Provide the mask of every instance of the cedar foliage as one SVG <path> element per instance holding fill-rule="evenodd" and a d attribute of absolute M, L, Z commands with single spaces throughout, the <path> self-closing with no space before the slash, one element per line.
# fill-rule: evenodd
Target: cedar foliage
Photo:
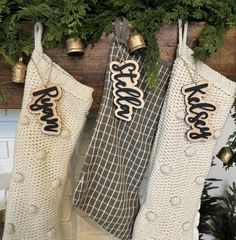
<path fill-rule="evenodd" d="M 157 70 L 155 63 L 159 55 L 158 47 L 156 43 L 155 34 L 162 26 L 175 21 L 180 18 L 190 21 L 207 21 L 209 24 L 204 31 L 200 40 L 199 45 L 195 50 L 195 58 L 204 60 L 216 52 L 218 48 L 222 46 L 225 31 L 236 26 L 236 0 L 46 0 L 42 1 L 36 0 L 1 0 L 0 5 L 0 53 L 9 63 L 14 64 L 23 53 L 28 55 L 32 52 L 33 44 L 32 37 L 24 31 L 21 23 L 27 21 L 33 23 L 40 20 L 49 29 L 45 41 L 45 47 L 49 47 L 62 46 L 68 36 L 74 36 L 79 35 L 84 42 L 88 44 L 97 42 L 104 31 L 108 33 L 112 31 L 112 22 L 114 22 L 117 16 L 125 16 L 137 29 L 145 37 L 148 48 L 144 54 L 144 67 L 148 72 L 149 87 L 155 87 L 155 74 Z"/>
<path fill-rule="evenodd" d="M 226 170 L 233 166 L 234 164 L 236 167 L 236 129 L 234 129 L 232 133 L 229 137 L 227 144 L 231 149 L 234 153 L 232 160 L 226 165 L 224 165 Z M 236 126 L 236 108 L 235 103 L 231 111 L 231 115 L 234 120 Z"/>
<path fill-rule="evenodd" d="M 225 190 L 223 196 L 211 196 L 209 193 L 210 190 L 219 187 L 214 186 L 214 182 L 222 180 L 216 179 L 208 179 L 205 184 L 202 196 L 202 200 L 201 204 L 200 213 L 201 214 L 199 227 L 198 227 L 200 235 L 200 240 L 204 240 L 204 234 L 209 234 L 217 240 L 232 240 L 236 239 L 236 227 L 235 229 L 236 223 L 236 186 L 235 182 Z"/>

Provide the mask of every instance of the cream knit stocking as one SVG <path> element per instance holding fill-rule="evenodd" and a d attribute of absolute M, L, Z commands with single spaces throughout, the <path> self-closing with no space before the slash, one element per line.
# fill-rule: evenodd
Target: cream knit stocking
<path fill-rule="evenodd" d="M 205 179 L 211 164 L 214 146 L 233 103 L 236 91 L 236 84 L 201 62 L 195 61 L 192 55 L 193 51 L 187 47 L 186 43 L 187 33 L 187 23 L 185 26 L 185 31 L 182 41 L 182 24 L 180 21 L 180 38 L 178 56 L 175 61 L 166 99 L 162 111 L 158 129 L 154 145 L 149 177 L 146 192 L 146 197 L 135 222 L 133 233 L 133 240 L 193 240 L 194 227 L 196 228 L 194 221 L 197 211 Z M 210 83 L 209 91 L 205 100 L 215 104 L 218 109 L 209 117 L 209 123 L 213 128 L 215 137 L 207 142 L 192 142 L 186 139 L 186 133 L 189 129 L 189 125 L 185 123 L 186 108 L 183 95 L 180 90 L 186 85 L 193 83 L 192 75 L 197 81 L 208 80 Z"/>
<path fill-rule="evenodd" d="M 60 236 L 58 224 L 60 215 L 60 206 L 70 158 L 75 146 L 78 137 L 84 124 L 87 115 L 92 102 L 92 89 L 76 81 L 75 79 L 56 64 L 52 62 L 48 56 L 43 53 L 41 44 L 42 30 L 42 25 L 38 22 L 35 26 L 35 48 L 30 62 L 28 66 L 24 96 L 22 108 L 17 128 L 15 152 L 14 160 L 15 164 L 10 187 L 9 199 L 7 207 L 5 230 L 3 240 L 39 240 L 54 239 L 59 240 Z M 52 83 L 60 86 L 62 90 L 62 96 L 57 102 L 57 113 L 61 119 L 62 130 L 60 135 L 56 136 L 49 136 L 42 132 L 42 126 L 38 115 L 34 115 L 29 112 L 28 106 L 31 101 L 30 92 L 34 89 L 43 85 L 48 80 Z M 50 80 L 48 77 L 51 71 Z"/>

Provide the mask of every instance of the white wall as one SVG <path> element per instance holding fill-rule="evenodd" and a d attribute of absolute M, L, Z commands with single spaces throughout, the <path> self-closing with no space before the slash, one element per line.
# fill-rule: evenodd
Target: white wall
<path fill-rule="evenodd" d="M 11 111 L 0 109 L 0 210 L 4 208 L 5 208 L 6 198 L 6 192 L 5 190 L 9 184 L 11 172 L 13 165 L 13 158 L 14 148 L 15 138 L 16 122 L 18 118 L 19 112 L 18 110 L 9 110 Z"/>

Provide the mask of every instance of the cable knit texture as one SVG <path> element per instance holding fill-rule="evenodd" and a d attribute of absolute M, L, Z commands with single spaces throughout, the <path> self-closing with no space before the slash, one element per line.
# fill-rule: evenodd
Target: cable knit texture
<path fill-rule="evenodd" d="M 189 72 L 193 75 L 198 76 L 198 81 L 206 79 L 211 83 L 208 95 L 206 99 L 217 106 L 218 110 L 210 117 L 209 122 L 213 127 L 215 131 L 219 132 L 222 128 L 235 98 L 236 84 L 218 73 L 203 63 L 195 61 L 192 55 L 194 52 L 185 45 L 187 30 L 185 27 L 184 40 L 180 42 L 178 56 L 175 61 L 166 99 L 162 111 L 152 153 L 145 199 L 136 219 L 133 232 L 133 240 L 193 240 L 194 231 L 196 231 L 196 224 L 198 216 L 199 199 L 200 199 L 205 179 L 209 170 L 211 164 L 214 146 L 216 142 L 216 137 L 208 142 L 191 142 L 187 140 L 186 133 L 189 128 L 184 119 L 186 108 L 184 101 L 184 97 L 181 91 L 182 87 L 193 82 Z"/>
<path fill-rule="evenodd" d="M 37 39 L 42 37 L 36 34 L 36 47 L 28 66 L 22 109 L 17 127 L 13 175 L 11 180 L 9 198 L 7 206 L 4 240 L 33 240 L 60 239 L 60 233 L 58 225 L 60 218 L 60 207 L 70 159 L 78 137 L 81 131 L 92 102 L 92 95 L 93 89 L 86 86 L 78 82 L 61 68 L 50 60 L 48 56 L 42 53 L 42 49 Z M 62 120 L 62 133 L 58 136 L 50 136 L 42 133 L 42 126 L 39 121 L 38 116 L 30 114 L 27 107 L 31 101 L 30 91 L 42 85 L 42 76 L 44 81 L 48 76 L 49 71 L 51 71 L 50 83 L 55 83 L 61 86 L 62 92 L 62 96 L 57 102 L 57 112 Z M 39 24 L 37 25 L 42 28 Z"/>

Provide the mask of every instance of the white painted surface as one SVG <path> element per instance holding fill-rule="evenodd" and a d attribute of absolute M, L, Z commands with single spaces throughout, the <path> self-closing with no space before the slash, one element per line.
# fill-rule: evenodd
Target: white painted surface
<path fill-rule="evenodd" d="M 11 173 L 13 166 L 13 160 L 14 148 L 15 138 L 16 122 L 18 118 L 19 114 L 19 110 L 10 110 L 0 109 L 0 210 L 5 208 L 6 202 L 6 197 L 7 191 L 10 181 Z"/>

